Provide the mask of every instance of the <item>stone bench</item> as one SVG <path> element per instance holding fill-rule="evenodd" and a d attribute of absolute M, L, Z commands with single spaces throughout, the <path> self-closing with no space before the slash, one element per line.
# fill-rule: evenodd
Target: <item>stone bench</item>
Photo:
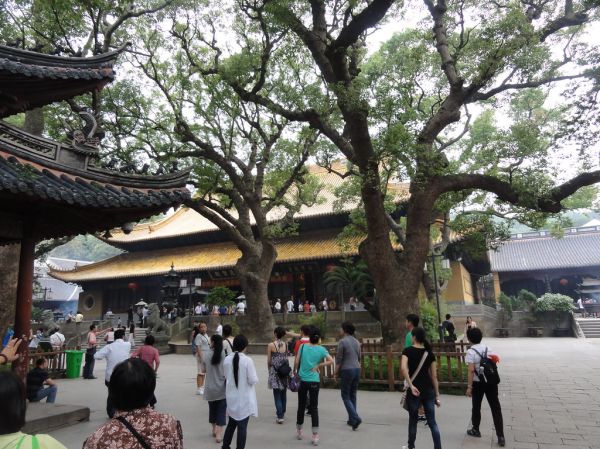
<path fill-rule="evenodd" d="M 496 328 L 495 330 L 497 338 L 505 338 L 509 337 L 509 332 L 508 328 Z"/>
<path fill-rule="evenodd" d="M 543 337 L 543 328 L 541 327 L 528 327 L 528 335 L 531 337 Z"/>

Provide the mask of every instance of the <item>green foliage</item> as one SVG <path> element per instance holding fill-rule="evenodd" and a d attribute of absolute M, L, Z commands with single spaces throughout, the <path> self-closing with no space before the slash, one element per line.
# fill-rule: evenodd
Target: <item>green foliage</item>
<path fill-rule="evenodd" d="M 501 304 L 502 308 L 500 312 L 501 315 L 502 325 L 501 327 L 504 328 L 508 322 L 512 320 L 513 312 L 513 304 L 515 299 L 509 296 L 502 292 L 499 297 L 499 303 Z"/>
<path fill-rule="evenodd" d="M 519 292 L 514 303 L 516 309 L 521 310 L 529 311 L 533 311 L 537 301 L 537 298 L 535 294 L 525 289 L 519 290 Z"/>
<path fill-rule="evenodd" d="M 230 289 L 222 286 L 218 286 L 211 289 L 209 293 L 206 298 L 206 303 L 212 306 L 216 305 L 219 307 L 223 306 L 227 307 L 235 304 L 236 293 Z"/>
<path fill-rule="evenodd" d="M 535 312 L 547 312 L 551 311 L 560 312 L 571 312 L 573 309 L 573 300 L 568 296 L 560 294 L 552 293 L 547 293 L 537 299 L 535 306 Z"/>
<path fill-rule="evenodd" d="M 31 319 L 35 321 L 40 321 L 42 318 L 43 309 L 40 308 L 36 306 L 33 306 L 32 309 L 31 315 Z"/>
<path fill-rule="evenodd" d="M 322 339 L 326 338 L 326 333 L 327 325 L 325 315 L 326 314 L 320 313 L 308 316 L 298 316 L 300 325 L 311 325 L 317 328 Z"/>
<path fill-rule="evenodd" d="M 343 289 L 348 295 L 353 296 L 360 300 L 365 297 L 370 295 L 373 290 L 373 281 L 367 267 L 366 263 L 362 259 L 354 260 L 350 258 L 346 258 L 341 261 L 343 265 L 337 266 L 324 274 L 324 284 L 328 292 L 333 293 L 338 293 Z M 345 300 L 349 299 L 345 295 Z"/>
<path fill-rule="evenodd" d="M 436 305 L 431 302 L 427 301 L 423 301 L 420 305 L 419 315 L 420 317 L 420 326 L 424 328 L 427 334 L 428 340 L 432 342 L 435 341 L 439 341 L 439 334 L 438 327 L 440 323 L 438 321 L 438 317 Z"/>

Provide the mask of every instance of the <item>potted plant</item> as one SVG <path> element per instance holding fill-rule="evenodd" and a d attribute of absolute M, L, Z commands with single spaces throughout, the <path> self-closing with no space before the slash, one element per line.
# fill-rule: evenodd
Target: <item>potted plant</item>
<path fill-rule="evenodd" d="M 499 297 L 500 313 L 501 323 L 501 327 L 496 329 L 496 333 L 497 337 L 505 338 L 509 337 L 509 328 L 507 327 L 508 323 L 512 320 L 512 316 L 513 309 L 512 307 L 513 299 L 507 295 L 502 292 Z"/>

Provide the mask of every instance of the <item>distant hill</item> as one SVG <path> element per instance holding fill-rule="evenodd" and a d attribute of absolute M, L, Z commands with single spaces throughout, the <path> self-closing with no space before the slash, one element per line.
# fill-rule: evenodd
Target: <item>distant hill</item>
<path fill-rule="evenodd" d="M 573 211 L 564 213 L 564 215 L 571 220 L 573 227 L 580 227 L 590 221 L 594 219 L 600 220 L 600 213 L 591 211 L 585 213 Z M 516 224 L 512 226 L 510 232 L 513 234 L 534 231 L 534 229 L 520 223 L 516 223 Z"/>
<path fill-rule="evenodd" d="M 48 255 L 53 257 L 78 260 L 91 261 L 99 261 L 120 254 L 122 251 L 105 243 L 91 235 L 79 235 L 67 243 L 52 250 Z"/>

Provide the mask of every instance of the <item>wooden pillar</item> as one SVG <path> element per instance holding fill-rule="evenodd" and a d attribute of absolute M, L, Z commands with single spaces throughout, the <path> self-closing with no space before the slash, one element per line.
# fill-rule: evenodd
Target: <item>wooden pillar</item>
<path fill-rule="evenodd" d="M 27 366 L 28 348 L 27 339 L 30 333 L 31 323 L 33 284 L 35 249 L 35 239 L 30 236 L 25 236 L 21 241 L 17 290 L 17 297 L 15 317 L 15 329 L 14 333 L 15 337 L 25 338 L 19 349 L 20 355 L 19 359 L 13 362 L 12 369 L 25 381 L 27 373 Z"/>

